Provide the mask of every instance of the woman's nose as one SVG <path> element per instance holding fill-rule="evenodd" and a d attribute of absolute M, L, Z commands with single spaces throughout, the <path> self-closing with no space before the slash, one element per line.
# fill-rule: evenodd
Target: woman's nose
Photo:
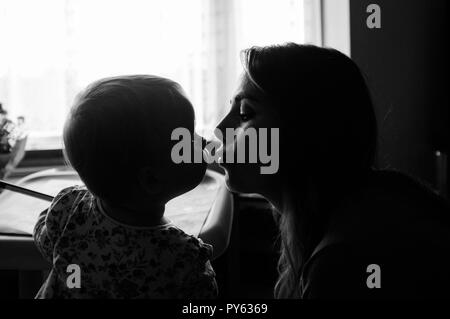
<path fill-rule="evenodd" d="M 223 141 L 226 134 L 227 129 L 234 129 L 234 126 L 232 122 L 229 118 L 229 116 L 226 116 L 217 126 L 214 132 L 215 138 L 219 139 L 219 140 Z"/>
<path fill-rule="evenodd" d="M 202 143 L 202 149 L 204 149 L 209 142 L 210 141 L 208 141 L 203 137 L 201 137 Z"/>

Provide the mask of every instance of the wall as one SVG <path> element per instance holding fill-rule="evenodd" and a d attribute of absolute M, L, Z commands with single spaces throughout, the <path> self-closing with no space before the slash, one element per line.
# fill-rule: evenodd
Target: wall
<path fill-rule="evenodd" d="M 351 56 L 366 74 L 373 93 L 380 130 L 380 152 L 378 163 L 380 167 L 395 168 L 420 177 L 431 184 L 435 185 L 435 153 L 437 149 L 449 151 L 450 133 L 449 129 L 448 70 L 448 38 L 446 17 L 448 12 L 448 0 L 370 0 L 350 0 Z M 366 24 L 366 7 L 373 2 L 381 6 L 381 29 L 369 29 Z"/>

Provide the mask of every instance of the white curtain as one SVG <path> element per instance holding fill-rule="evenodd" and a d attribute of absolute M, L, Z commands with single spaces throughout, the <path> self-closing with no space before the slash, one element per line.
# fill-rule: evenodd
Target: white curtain
<path fill-rule="evenodd" d="M 0 100 L 12 119 L 24 115 L 29 133 L 29 148 L 39 149 L 61 147 L 60 137 L 64 119 L 76 93 L 98 78 L 115 75 L 144 73 L 165 76 L 181 83 L 194 105 L 196 113 L 197 130 L 207 135 L 227 111 L 228 103 L 241 69 L 239 51 L 249 46 L 281 43 L 286 41 L 303 42 L 314 42 L 313 33 L 307 22 L 317 18 L 310 9 L 311 0 L 0 0 Z"/>

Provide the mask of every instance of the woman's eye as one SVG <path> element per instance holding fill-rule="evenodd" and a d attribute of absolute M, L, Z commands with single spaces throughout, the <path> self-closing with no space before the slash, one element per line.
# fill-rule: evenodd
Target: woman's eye
<path fill-rule="evenodd" d="M 242 121 L 247 121 L 251 119 L 251 114 L 247 113 L 240 113 L 239 115 Z"/>
<path fill-rule="evenodd" d="M 251 108 L 247 107 L 241 107 L 240 110 L 239 115 L 242 121 L 247 121 L 249 120 L 254 116 L 254 112 Z"/>

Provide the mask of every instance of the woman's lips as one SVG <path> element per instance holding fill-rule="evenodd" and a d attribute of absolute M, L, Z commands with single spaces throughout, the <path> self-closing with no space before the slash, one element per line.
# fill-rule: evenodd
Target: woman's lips
<path fill-rule="evenodd" d="M 222 144 L 216 151 L 217 157 L 216 155 L 217 161 L 217 162 L 221 167 L 223 163 L 223 157 L 224 153 L 223 152 L 224 148 Z"/>
<path fill-rule="evenodd" d="M 209 163 L 214 163 L 221 164 L 221 163 L 223 159 L 223 144 L 217 140 L 208 141 L 208 142 L 206 146 L 203 150 L 203 155 L 205 160 Z"/>

